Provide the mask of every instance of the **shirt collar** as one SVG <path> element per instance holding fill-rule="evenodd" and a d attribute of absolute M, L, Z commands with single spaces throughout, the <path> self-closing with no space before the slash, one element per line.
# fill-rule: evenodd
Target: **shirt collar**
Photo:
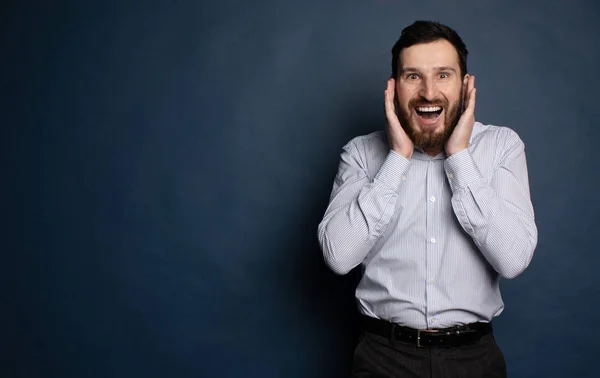
<path fill-rule="evenodd" d="M 445 159 L 448 157 L 447 156 L 444 149 L 439 153 L 435 156 L 431 156 L 424 152 L 424 151 L 421 146 L 419 146 L 415 145 L 414 148 L 413 157 L 418 159 L 421 160 L 434 160 Z M 475 130 L 477 127 L 478 122 L 475 122 L 472 133 L 471 134 L 468 146 L 470 147 L 472 143 L 474 135 L 476 134 Z"/>

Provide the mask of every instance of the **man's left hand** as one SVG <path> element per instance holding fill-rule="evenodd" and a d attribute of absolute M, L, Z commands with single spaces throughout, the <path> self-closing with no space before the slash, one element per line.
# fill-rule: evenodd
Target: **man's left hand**
<path fill-rule="evenodd" d="M 474 115 L 476 95 L 476 90 L 474 86 L 475 82 L 475 77 L 467 74 L 464 79 L 463 83 L 464 103 L 465 109 L 449 139 L 446 143 L 445 148 L 446 154 L 450 156 L 468 147 L 475 120 Z"/>

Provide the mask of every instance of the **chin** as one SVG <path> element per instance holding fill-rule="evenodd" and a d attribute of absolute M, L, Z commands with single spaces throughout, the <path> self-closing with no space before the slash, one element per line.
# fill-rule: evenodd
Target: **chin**
<path fill-rule="evenodd" d="M 412 124 L 409 136 L 415 144 L 423 148 L 438 148 L 442 146 L 448 138 L 448 128 L 444 120 L 439 120 L 433 125 L 424 125 L 417 121 Z"/>

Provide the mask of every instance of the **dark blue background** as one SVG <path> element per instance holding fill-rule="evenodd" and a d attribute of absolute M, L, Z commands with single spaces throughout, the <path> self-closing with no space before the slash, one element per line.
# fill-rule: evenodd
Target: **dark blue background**
<path fill-rule="evenodd" d="M 514 128 L 526 143 L 532 196 L 539 229 L 539 243 L 532 264 L 523 275 L 502 285 L 507 310 L 496 320 L 497 339 L 505 353 L 510 377 L 596 377 L 599 339 L 600 281 L 598 277 L 598 151 L 600 117 L 598 113 L 600 8 L 594 1 L 477 2 L 362 0 L 293 2 L 225 0 L 217 1 L 3 2 L 0 19 L 3 243 L 2 252 L 3 304 L 2 377 L 346 377 L 355 341 L 353 287 L 357 276 L 337 277 L 324 266 L 316 238 L 316 226 L 324 213 L 342 146 L 354 136 L 383 128 L 383 91 L 390 72 L 390 50 L 403 27 L 417 19 L 435 19 L 451 25 L 462 35 L 470 51 L 469 71 L 477 76 L 477 120 Z"/>

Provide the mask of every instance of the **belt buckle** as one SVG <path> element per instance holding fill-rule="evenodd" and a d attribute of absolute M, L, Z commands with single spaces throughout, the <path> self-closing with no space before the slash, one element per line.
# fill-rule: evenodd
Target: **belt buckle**
<path fill-rule="evenodd" d="M 422 348 L 423 347 L 420 342 L 421 342 L 421 330 L 419 329 L 417 329 L 417 346 L 418 348 Z"/>

